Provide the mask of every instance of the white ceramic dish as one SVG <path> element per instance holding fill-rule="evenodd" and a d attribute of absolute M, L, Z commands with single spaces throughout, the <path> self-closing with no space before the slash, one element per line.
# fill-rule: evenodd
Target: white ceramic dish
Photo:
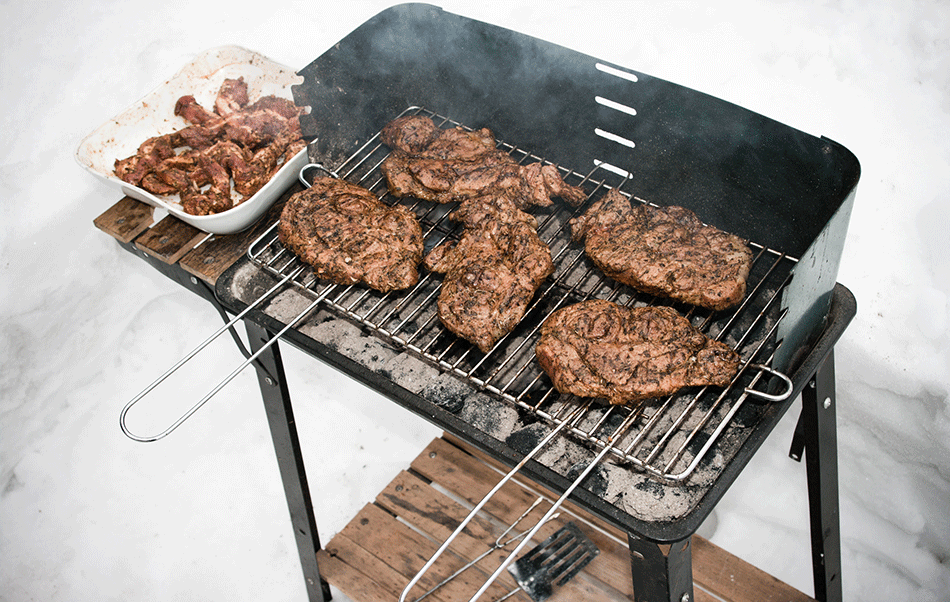
<path fill-rule="evenodd" d="M 141 143 L 151 137 L 173 132 L 189 125 L 183 118 L 174 115 L 175 102 L 183 95 L 190 94 L 204 107 L 212 108 L 221 84 L 226 78 L 243 77 L 248 86 L 248 94 L 252 101 L 265 95 L 274 95 L 292 100 L 291 85 L 303 81 L 293 70 L 247 49 L 235 46 L 226 46 L 208 50 L 183 67 L 178 73 L 121 113 L 103 124 L 83 139 L 75 154 L 77 162 L 94 175 L 128 196 L 164 209 L 181 220 L 209 233 L 226 234 L 241 231 L 256 221 L 297 177 L 299 171 L 307 162 L 306 148 L 287 161 L 274 177 L 255 194 L 233 208 L 214 215 L 196 216 L 185 213 L 176 195 L 158 196 L 121 180 L 113 173 L 114 161 L 134 155 Z"/>

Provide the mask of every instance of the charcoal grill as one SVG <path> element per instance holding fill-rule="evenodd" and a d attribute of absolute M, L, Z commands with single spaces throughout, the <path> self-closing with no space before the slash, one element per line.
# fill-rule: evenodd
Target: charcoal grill
<path fill-rule="evenodd" d="M 272 333 L 338 368 L 554 491 L 569 491 L 576 502 L 629 535 L 637 600 L 691 598 L 688 546 L 674 545 L 658 555 L 658 545 L 686 543 L 800 392 L 805 405 L 791 455 L 808 458 L 817 599 L 840 599 L 832 348 L 855 312 L 853 296 L 835 280 L 860 170 L 857 160 L 843 145 L 799 131 L 716 98 L 523 35 L 444 12 L 426 4 L 406 4 L 381 12 L 298 73 L 305 81 L 294 88 L 295 103 L 311 108 L 301 121 L 314 167 L 374 190 L 385 202 L 406 204 L 421 218 L 427 249 L 459 234 L 446 206 L 388 196 L 378 168 L 389 151 L 377 138 L 381 127 L 400 114 L 421 112 L 443 126 L 488 127 L 499 136 L 499 146 L 523 164 L 540 161 L 556 165 L 567 182 L 585 189 L 590 201 L 615 188 L 637 202 L 688 207 L 705 222 L 748 239 L 756 254 L 746 300 L 735 310 L 716 312 L 674 304 L 696 327 L 740 351 L 743 367 L 730 387 L 694 390 L 628 408 L 558 395 L 534 360 L 534 339 L 542 321 L 554 309 L 588 298 L 606 298 L 626 305 L 667 304 L 606 279 L 570 240 L 568 220 L 582 210 L 559 204 L 537 212 L 540 236 L 550 245 L 557 271 L 542 286 L 520 326 L 486 354 L 441 328 L 434 306 L 442 277 L 426 273 L 414 289 L 383 295 L 358 286 L 329 285 L 320 281 L 278 242 L 274 225 L 250 245 L 246 256 L 218 279 L 215 294 L 222 305 L 245 320 L 256 360 L 293 519 L 308 527 L 299 529 L 298 544 L 313 600 L 325 595 L 312 554 L 319 547 L 287 390 Z M 538 444 L 554 433 L 560 438 L 556 453 Z"/>

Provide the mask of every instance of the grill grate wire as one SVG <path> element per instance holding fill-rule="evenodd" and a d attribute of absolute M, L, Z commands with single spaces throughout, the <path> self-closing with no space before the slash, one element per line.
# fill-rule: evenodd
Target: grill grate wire
<path fill-rule="evenodd" d="M 556 270 L 538 291 L 519 326 L 486 353 L 443 328 L 438 318 L 436 305 L 442 277 L 425 271 L 412 289 L 383 294 L 363 286 L 320 283 L 306 265 L 278 241 L 277 222 L 248 247 L 248 256 L 254 264 L 280 279 L 298 271 L 289 281 L 299 289 L 323 299 L 321 305 L 368 329 L 377 336 L 472 384 L 477 388 L 557 427 L 569 413 L 564 408 L 587 402 L 557 392 L 534 358 L 534 345 L 542 322 L 554 310 L 586 299 L 599 298 L 630 306 L 669 304 L 667 300 L 639 293 L 604 276 L 571 240 L 569 220 L 585 211 L 590 201 L 613 187 L 638 202 L 648 202 L 622 189 L 628 180 L 617 173 L 628 173 L 598 161 L 586 175 L 557 165 L 566 182 L 584 189 L 589 199 L 575 209 L 557 200 L 551 207 L 535 212 L 540 238 L 550 247 Z M 683 482 L 690 476 L 730 425 L 742 419 L 744 412 L 753 418 L 760 403 L 746 403 L 757 384 L 767 384 L 767 373 L 756 368 L 769 363 L 778 344 L 774 335 L 782 316 L 780 305 L 781 293 L 791 278 L 796 259 L 752 242 L 754 257 L 745 299 L 739 306 L 722 313 L 680 304 L 671 304 L 705 334 L 729 345 L 743 357 L 739 372 L 728 388 L 705 387 L 642 403 L 634 407 L 587 404 L 584 413 L 564 429 L 573 436 L 611 454 L 616 462 L 634 467 L 667 482 Z M 405 205 L 417 214 L 424 236 L 425 252 L 461 234 L 461 228 L 447 218 L 456 204 L 442 205 L 413 198 L 397 199 L 389 194 L 379 168 L 389 151 L 375 135 L 331 173 L 373 191 L 384 203 Z M 497 145 L 522 164 L 548 160 L 500 140 Z M 428 115 L 441 127 L 465 126 L 421 107 L 411 107 L 402 113 Z M 618 423 L 627 426 L 617 432 Z"/>

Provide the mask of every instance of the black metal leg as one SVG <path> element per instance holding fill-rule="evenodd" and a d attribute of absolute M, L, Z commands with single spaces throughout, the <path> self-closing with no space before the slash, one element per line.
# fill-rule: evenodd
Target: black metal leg
<path fill-rule="evenodd" d="M 836 428 L 834 359 L 832 350 L 802 394 L 803 410 L 801 421 L 809 496 L 813 567 L 816 599 L 821 602 L 840 602 L 842 598 L 838 476 Z"/>
<path fill-rule="evenodd" d="M 669 545 L 660 545 L 628 534 L 635 602 L 693 602 L 693 586 L 691 556 L 691 538 Z"/>
<path fill-rule="evenodd" d="M 310 602 L 325 602 L 331 599 L 329 585 L 320 575 L 316 553 L 321 548 L 291 404 L 289 392 L 277 344 L 276 342 L 258 357 L 262 365 L 256 369 L 290 514 Z M 266 330 L 250 321 L 245 321 L 249 344 L 253 353 L 257 351 L 271 338 Z"/>

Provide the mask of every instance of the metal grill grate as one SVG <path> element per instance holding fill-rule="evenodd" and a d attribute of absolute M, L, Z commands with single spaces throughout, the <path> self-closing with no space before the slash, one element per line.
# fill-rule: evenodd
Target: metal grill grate
<path fill-rule="evenodd" d="M 600 448 L 609 447 L 616 461 L 639 468 L 658 478 L 675 482 L 686 480 L 730 423 L 754 418 L 759 401 L 747 403 L 750 388 L 764 386 L 768 373 L 758 368 L 769 363 L 777 344 L 774 333 L 781 318 L 780 297 L 797 261 L 781 253 L 750 242 L 755 255 L 744 303 L 725 313 L 677 304 L 672 305 L 708 336 L 724 342 L 739 352 L 744 362 L 730 388 L 709 387 L 687 391 L 662 399 L 650 400 L 635 407 L 605 406 L 591 400 L 580 400 L 586 410 L 580 413 L 569 411 L 579 403 L 575 397 L 558 394 L 535 359 L 534 348 L 541 322 L 554 310 L 586 299 L 601 298 L 629 306 L 669 304 L 667 300 L 639 293 L 604 276 L 571 239 L 568 221 L 612 187 L 640 202 L 648 202 L 623 189 L 625 171 L 598 161 L 587 175 L 559 167 L 565 182 L 585 189 L 589 201 L 576 209 L 556 200 L 553 206 L 535 211 L 541 239 L 550 246 L 556 272 L 541 286 L 520 325 L 486 354 L 442 327 L 436 307 L 442 276 L 425 272 L 413 289 L 383 294 L 361 286 L 344 286 L 319 282 L 307 267 L 278 241 L 276 223 L 248 248 L 249 257 L 257 265 L 281 279 L 292 274 L 291 283 L 323 300 L 323 304 L 386 340 L 481 389 L 557 426 L 568 419 L 567 432 Z M 454 207 L 415 199 L 397 199 L 389 195 L 379 167 L 390 151 L 376 135 L 334 171 L 337 176 L 373 191 L 384 203 L 406 205 L 417 214 L 424 234 L 426 252 L 445 241 L 460 236 L 461 228 L 447 217 Z M 499 141 L 498 145 L 522 164 L 545 160 L 528 151 Z M 445 128 L 462 125 L 416 106 L 403 113 L 425 114 Z"/>

